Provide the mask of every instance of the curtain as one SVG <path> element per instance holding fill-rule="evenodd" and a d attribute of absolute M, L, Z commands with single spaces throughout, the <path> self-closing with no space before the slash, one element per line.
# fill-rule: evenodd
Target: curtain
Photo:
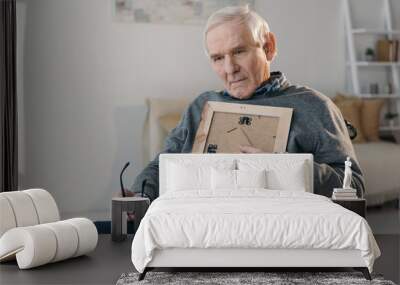
<path fill-rule="evenodd" d="M 16 0 L 0 0 L 0 109 L 0 129 L 1 135 L 0 156 L 0 191 L 11 191 L 18 190 L 18 145 L 17 104 L 16 81 Z"/>

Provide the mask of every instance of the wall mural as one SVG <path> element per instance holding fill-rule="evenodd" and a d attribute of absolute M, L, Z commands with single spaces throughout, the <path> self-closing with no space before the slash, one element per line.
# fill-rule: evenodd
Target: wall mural
<path fill-rule="evenodd" d="M 112 0 L 114 11 L 114 17 L 115 21 L 145 23 L 172 24 L 178 24 L 197 25 L 204 24 L 209 16 L 215 11 L 223 7 L 249 4 L 254 10 L 254 4 L 255 0 Z"/>

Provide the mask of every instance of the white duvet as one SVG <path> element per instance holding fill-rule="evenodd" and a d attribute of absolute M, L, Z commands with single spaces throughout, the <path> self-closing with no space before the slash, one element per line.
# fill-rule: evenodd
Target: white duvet
<path fill-rule="evenodd" d="M 132 245 L 132 261 L 136 269 L 141 273 L 152 258 L 155 249 L 175 248 L 269 248 L 278 249 L 282 248 L 297 249 L 359 249 L 366 265 L 371 273 L 375 258 L 380 257 L 380 252 L 369 226 L 365 219 L 354 213 L 334 203 L 329 199 L 322 196 L 304 192 L 284 191 L 257 189 L 239 190 L 241 191 L 211 193 L 195 191 L 187 191 L 167 193 L 157 199 L 151 204 L 136 233 Z"/>

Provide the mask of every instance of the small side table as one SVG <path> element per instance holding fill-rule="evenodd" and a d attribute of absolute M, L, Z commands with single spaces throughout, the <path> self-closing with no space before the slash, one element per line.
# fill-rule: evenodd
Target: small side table
<path fill-rule="evenodd" d="M 400 144 L 400 130 L 396 130 L 392 131 L 392 134 L 394 138 L 396 143 L 399 144 Z"/>
<path fill-rule="evenodd" d="M 333 202 L 342 206 L 343 207 L 356 213 L 364 218 L 365 218 L 366 214 L 366 200 L 361 198 L 357 198 L 359 199 L 345 200 L 332 199 Z"/>
<path fill-rule="evenodd" d="M 123 228 L 127 229 L 126 228 L 126 224 L 127 220 L 126 218 L 127 212 L 133 211 L 135 215 L 134 224 L 135 222 L 135 230 L 139 226 L 140 222 L 144 216 L 150 204 L 150 200 L 148 198 L 140 197 L 116 197 L 112 199 L 112 220 L 111 231 L 112 241 L 121 241 L 125 240 L 127 236 L 125 231 L 123 234 Z"/>

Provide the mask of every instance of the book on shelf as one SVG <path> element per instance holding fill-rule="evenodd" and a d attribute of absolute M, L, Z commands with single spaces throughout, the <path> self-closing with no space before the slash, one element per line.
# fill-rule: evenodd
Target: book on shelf
<path fill-rule="evenodd" d="M 352 188 L 334 188 L 332 195 L 332 199 L 339 200 L 345 200 L 358 199 L 357 194 L 357 190 Z"/>
<path fill-rule="evenodd" d="M 357 191 L 356 189 L 352 188 L 347 188 L 349 189 L 343 188 L 334 188 L 333 192 L 336 193 L 356 193 Z"/>
<path fill-rule="evenodd" d="M 356 194 L 352 195 L 338 195 L 334 193 L 332 196 L 332 199 L 340 200 L 353 199 L 358 199 L 357 195 Z"/>
<path fill-rule="evenodd" d="M 382 39 L 377 41 L 376 45 L 377 59 L 378 61 L 387 62 L 397 62 L 399 59 L 399 40 L 395 39 L 393 40 L 383 39 Z"/>
<path fill-rule="evenodd" d="M 357 200 L 360 198 L 356 197 L 332 197 L 333 200 Z"/>
<path fill-rule="evenodd" d="M 357 195 L 358 194 L 352 193 L 345 193 L 341 194 L 337 193 L 333 193 L 333 195 L 335 195 L 337 197 L 356 197 Z"/>

